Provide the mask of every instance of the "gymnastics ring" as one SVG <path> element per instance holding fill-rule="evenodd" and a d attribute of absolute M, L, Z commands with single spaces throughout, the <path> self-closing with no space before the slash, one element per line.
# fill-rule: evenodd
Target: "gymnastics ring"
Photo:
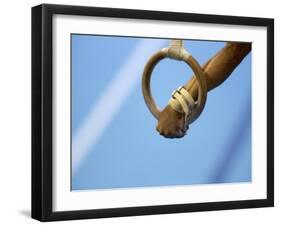
<path fill-rule="evenodd" d="M 169 58 L 181 61 L 183 61 L 189 65 L 193 71 L 197 80 L 198 84 L 198 98 L 196 102 L 194 110 L 190 114 L 187 119 L 186 125 L 188 125 L 195 121 L 199 116 L 203 110 L 206 102 L 207 96 L 207 90 L 206 81 L 203 70 L 199 64 L 186 50 L 183 46 L 183 40 L 173 40 L 171 44 L 168 48 L 164 48 L 152 55 L 145 66 L 143 73 L 142 80 L 142 90 L 145 102 L 148 108 L 154 117 L 158 120 L 161 111 L 157 106 L 152 96 L 150 83 L 153 70 L 157 63 L 158 63 L 163 59 L 168 57 Z"/>

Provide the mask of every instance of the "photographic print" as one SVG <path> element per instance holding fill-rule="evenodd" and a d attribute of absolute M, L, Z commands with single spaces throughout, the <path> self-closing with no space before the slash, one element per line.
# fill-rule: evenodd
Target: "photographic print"
<path fill-rule="evenodd" d="M 32 218 L 42 221 L 48 221 L 160 214 L 265 207 L 273 206 L 274 202 L 274 132 L 273 98 L 274 90 L 274 23 L 273 19 L 139 10 L 43 4 L 32 8 Z"/>
<path fill-rule="evenodd" d="M 209 93 L 206 104 L 200 117 L 187 129 L 183 126 L 179 128 L 180 138 L 177 130 L 169 136 L 156 130 L 157 124 L 164 123 L 163 130 L 169 130 L 169 123 L 180 124 L 185 113 L 180 113 L 180 117 L 172 122 L 167 121 L 177 113 L 172 107 L 167 113 L 166 119 L 155 119 L 145 104 L 141 88 L 141 83 L 144 67 L 149 57 L 162 48 L 169 46 L 171 40 L 158 38 L 99 36 L 95 35 L 71 34 L 72 74 L 72 190 L 128 188 L 133 187 L 168 186 L 220 183 L 251 183 L 251 43 L 245 43 L 199 40 L 183 40 L 184 46 L 201 65 L 209 63 L 205 70 L 206 74 Z M 196 80 L 192 79 L 193 71 L 182 61 L 167 58 L 161 61 L 154 69 L 151 84 L 152 93 L 157 103 L 163 108 L 167 107 L 172 92 L 179 87 L 185 85 L 189 86 L 195 81 L 193 89 L 197 87 Z"/>

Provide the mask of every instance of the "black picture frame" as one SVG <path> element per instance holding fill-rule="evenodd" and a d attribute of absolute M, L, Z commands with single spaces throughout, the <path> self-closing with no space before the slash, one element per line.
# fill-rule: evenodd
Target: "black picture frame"
<path fill-rule="evenodd" d="M 74 6 L 43 4 L 32 8 L 32 218 L 42 221 L 71 220 L 75 219 L 98 218 L 172 213 L 219 210 L 266 207 L 274 206 L 274 19 L 260 18 L 196 14 L 171 12 L 136 10 L 130 9 L 108 8 Z M 52 193 L 52 187 L 53 183 L 52 178 L 52 112 L 53 108 L 52 95 L 52 18 L 54 14 L 75 15 L 105 17 L 173 21 L 204 23 L 231 25 L 242 25 L 263 27 L 267 28 L 267 199 L 216 202 L 187 204 L 173 204 L 167 205 L 134 207 L 87 210 L 78 210 L 58 212 L 54 212 L 52 209 L 53 198 Z"/>

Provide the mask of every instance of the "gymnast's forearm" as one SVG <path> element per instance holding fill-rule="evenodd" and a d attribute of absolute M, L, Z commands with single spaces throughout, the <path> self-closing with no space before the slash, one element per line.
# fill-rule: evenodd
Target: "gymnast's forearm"
<path fill-rule="evenodd" d="M 242 43 L 228 42 L 224 48 L 223 48 L 202 66 L 206 79 L 207 86 L 208 92 L 218 86 L 226 80 L 237 66 L 239 65 L 244 58 L 251 50 L 251 43 Z M 186 89 L 193 97 L 196 101 L 198 94 L 198 87 L 196 79 L 194 75 L 191 80 L 184 86 Z"/>

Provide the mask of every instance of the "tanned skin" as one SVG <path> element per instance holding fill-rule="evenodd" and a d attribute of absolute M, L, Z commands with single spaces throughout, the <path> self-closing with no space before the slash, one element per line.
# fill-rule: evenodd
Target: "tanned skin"
<path fill-rule="evenodd" d="M 228 42 L 225 46 L 202 66 L 204 73 L 205 73 L 207 86 L 208 91 L 212 90 L 224 82 L 241 62 L 244 58 L 251 50 L 251 43 Z M 185 115 L 174 110 L 168 105 L 167 105 L 160 114 L 158 122 L 156 129 L 161 135 L 167 138 L 180 138 L 184 136 L 186 132 L 185 124 L 184 119 Z M 194 75 L 189 82 L 184 85 L 185 89 L 190 93 L 195 101 L 198 96 L 198 88 L 197 81 Z"/>

